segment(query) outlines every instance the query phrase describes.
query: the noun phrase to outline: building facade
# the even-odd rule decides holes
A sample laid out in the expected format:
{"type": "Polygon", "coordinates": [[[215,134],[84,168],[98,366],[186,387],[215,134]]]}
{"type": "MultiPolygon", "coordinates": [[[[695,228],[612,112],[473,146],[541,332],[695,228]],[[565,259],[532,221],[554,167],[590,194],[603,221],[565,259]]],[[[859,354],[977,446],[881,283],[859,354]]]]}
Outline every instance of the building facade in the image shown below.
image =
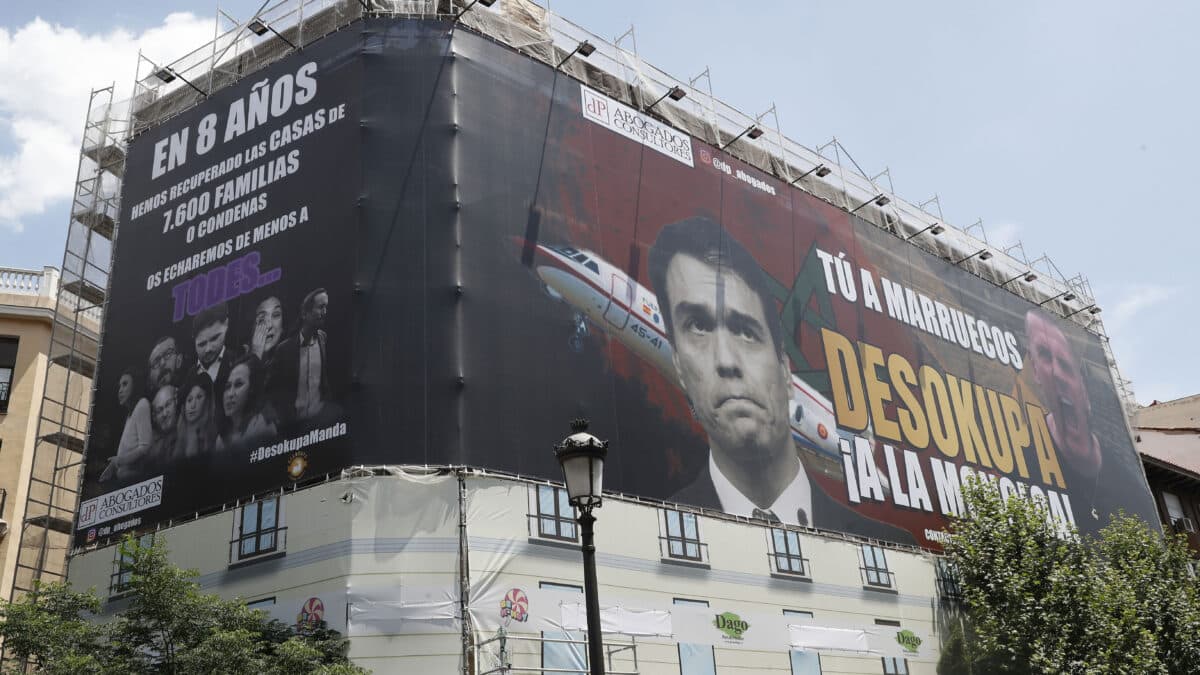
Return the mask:
{"type": "Polygon", "coordinates": [[[1135,419],[1135,430],[1137,445],[1164,530],[1184,535],[1193,551],[1200,556],[1200,536],[1197,525],[1200,521],[1200,396],[1195,395],[1170,401],[1153,403],[1138,410],[1135,419]]]}
{"type": "Polygon", "coordinates": [[[126,602],[117,541],[126,533],[162,539],[179,565],[199,568],[204,589],[244,600],[288,622],[322,620],[351,637],[353,658],[378,672],[485,673],[582,671],[579,537],[548,446],[568,418],[587,416],[613,442],[596,542],[606,645],[613,673],[933,673],[952,584],[935,558],[948,518],[962,514],[960,481],[984,472],[1007,494],[1041,495],[1062,518],[1108,510],[1114,493],[1127,510],[1153,512],[1148,494],[1110,490],[1138,472],[1105,353],[1081,288],[1013,267],[1014,261],[779,133],[524,0],[499,3],[432,2],[364,15],[358,2],[333,3],[321,14],[260,16],[281,38],[240,26],[215,41],[208,58],[140,71],[121,156],[120,237],[104,292],[106,329],[73,543],[71,583],[107,590],[109,614],[126,602]],[[1056,449],[1050,419],[1087,408],[1106,461],[1103,477],[1056,449]],[[1033,357],[1035,340],[1072,362],[1072,392],[1053,392],[1033,357]],[[123,437],[138,414],[148,432],[137,449],[123,437]],[[124,402],[111,395],[128,376],[139,392],[124,402]]]}
{"type": "MultiPolygon", "coordinates": [[[[560,486],[477,471],[389,467],[348,470],[343,476],[309,487],[276,493],[148,535],[165,542],[175,563],[199,569],[204,590],[242,599],[289,623],[319,618],[351,638],[351,658],[378,673],[580,672],[587,669],[582,640],[582,576],[577,527],[560,486]]],[[[919,550],[788,526],[775,526],[682,506],[613,496],[597,512],[598,581],[610,672],[674,675],[713,673],[935,673],[939,606],[934,557],[919,550]]],[[[71,583],[107,594],[106,613],[123,608],[118,546],[109,545],[74,556],[70,569],[71,583]]]]}
{"type": "MultiPolygon", "coordinates": [[[[0,577],[0,593],[9,598],[17,570],[18,555],[22,547],[39,551],[47,569],[63,571],[68,550],[66,539],[52,540],[38,535],[22,536],[35,453],[41,420],[44,415],[61,416],[75,420],[86,419],[91,396],[90,379],[77,379],[68,384],[67,377],[55,373],[47,380],[51,340],[60,283],[60,272],[51,266],[39,270],[0,269],[0,517],[5,522],[0,527],[0,549],[3,553],[3,571],[0,577]],[[53,393],[45,403],[47,391],[53,393]]],[[[98,312],[80,319],[94,338],[98,312]]],[[[31,496],[45,500],[46,495],[35,487],[31,496]]],[[[40,460],[52,465],[54,457],[45,457],[40,460]]],[[[81,448],[82,435],[76,439],[81,448]]]]}

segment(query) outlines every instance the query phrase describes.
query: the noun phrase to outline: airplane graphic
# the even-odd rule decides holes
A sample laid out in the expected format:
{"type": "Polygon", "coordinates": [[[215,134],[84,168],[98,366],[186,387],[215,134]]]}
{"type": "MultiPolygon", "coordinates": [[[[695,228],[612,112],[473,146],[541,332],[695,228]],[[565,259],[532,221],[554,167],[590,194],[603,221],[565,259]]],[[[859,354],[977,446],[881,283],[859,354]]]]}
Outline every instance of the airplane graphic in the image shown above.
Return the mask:
{"type": "MultiPolygon", "coordinates": [[[[677,382],[671,347],[656,296],[621,270],[590,251],[565,245],[534,244],[533,268],[551,296],[564,301],[576,310],[575,331],[570,340],[571,347],[578,351],[588,332],[586,324],[590,321],[657,368],[670,382],[677,382]]],[[[839,433],[831,403],[821,394],[798,377],[792,375],[793,393],[789,406],[789,420],[793,438],[800,445],[840,464],[839,433]]],[[[530,246],[524,239],[516,238],[518,246],[530,246]]]]}

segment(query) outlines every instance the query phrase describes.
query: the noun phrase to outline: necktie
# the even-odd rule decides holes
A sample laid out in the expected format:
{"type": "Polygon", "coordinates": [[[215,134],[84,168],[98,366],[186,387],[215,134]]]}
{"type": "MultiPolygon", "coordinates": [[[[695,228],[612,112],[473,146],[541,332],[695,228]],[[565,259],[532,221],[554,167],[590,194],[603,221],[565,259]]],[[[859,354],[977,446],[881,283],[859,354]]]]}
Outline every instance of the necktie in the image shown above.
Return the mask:
{"type": "MultiPolygon", "coordinates": [[[[752,514],[753,518],[764,520],[771,523],[781,523],[781,521],[772,510],[765,510],[754,507],[752,514]]],[[[801,526],[806,527],[810,524],[807,514],[802,507],[797,510],[797,518],[796,523],[801,526]]]]}
{"type": "Polygon", "coordinates": [[[764,520],[773,523],[780,523],[781,521],[773,511],[754,508],[752,514],[753,518],[764,520]]]}

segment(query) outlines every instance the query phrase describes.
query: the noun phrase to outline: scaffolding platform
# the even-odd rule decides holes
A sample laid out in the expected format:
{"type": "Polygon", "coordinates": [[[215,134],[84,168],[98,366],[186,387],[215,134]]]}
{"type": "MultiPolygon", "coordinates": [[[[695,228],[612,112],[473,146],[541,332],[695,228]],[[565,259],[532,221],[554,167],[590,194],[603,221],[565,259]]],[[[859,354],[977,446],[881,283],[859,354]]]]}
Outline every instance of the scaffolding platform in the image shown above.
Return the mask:
{"type": "Polygon", "coordinates": [[[64,431],[56,431],[39,438],[39,441],[50,444],[70,450],[74,452],[82,453],[85,443],[83,438],[64,431]]]}
{"type": "Polygon", "coordinates": [[[71,293],[90,304],[95,305],[102,305],[105,299],[106,295],[104,290],[84,280],[76,280],[63,284],[62,289],[71,293]]]}
{"type": "Polygon", "coordinates": [[[118,177],[123,174],[125,155],[125,149],[116,143],[107,143],[85,146],[82,150],[82,154],[97,164],[102,170],[107,171],[118,177]]]}
{"type": "Polygon", "coordinates": [[[25,523],[27,527],[32,526],[46,529],[64,534],[70,535],[73,525],[72,520],[66,518],[53,516],[46,514],[26,518],[25,523]]]}
{"type": "Polygon", "coordinates": [[[95,374],[96,366],[95,360],[78,353],[73,352],[56,356],[51,359],[51,363],[58,365],[89,379],[93,378],[95,374]]]}

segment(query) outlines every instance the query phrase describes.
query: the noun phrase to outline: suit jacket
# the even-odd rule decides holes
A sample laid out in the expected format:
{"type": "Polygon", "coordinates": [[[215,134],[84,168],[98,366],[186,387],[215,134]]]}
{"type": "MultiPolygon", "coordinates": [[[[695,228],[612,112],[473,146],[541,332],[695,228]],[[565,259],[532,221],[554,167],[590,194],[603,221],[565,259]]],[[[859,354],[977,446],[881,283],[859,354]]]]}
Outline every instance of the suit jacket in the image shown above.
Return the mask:
{"type": "MultiPolygon", "coordinates": [[[[300,335],[298,331],[277,345],[272,354],[267,386],[268,396],[275,413],[285,425],[293,423],[296,417],[295,404],[298,393],[299,381],[299,369],[300,335]]],[[[318,329],[315,338],[319,348],[321,363],[319,393],[323,401],[327,402],[331,399],[328,374],[327,336],[324,330],[318,329]]]]}
{"type": "MultiPolygon", "coordinates": [[[[813,512],[810,516],[810,526],[818,529],[840,531],[866,537],[907,544],[915,544],[915,539],[909,532],[890,525],[866,518],[834,500],[819,485],[810,480],[813,512]]],[[[707,460],[698,478],[671,497],[671,501],[721,511],[722,507],[710,474],[707,460]]]]}
{"type": "MultiPolygon", "coordinates": [[[[229,375],[233,361],[237,358],[232,348],[226,346],[219,357],[219,366],[217,375],[213,382],[214,410],[215,414],[214,421],[218,428],[223,424],[225,417],[222,402],[224,391],[229,375]]],[[[191,372],[195,374],[203,373],[207,375],[208,371],[198,360],[192,365],[191,372]]],[[[187,393],[181,389],[178,393],[179,410],[182,410],[183,403],[187,393]]],[[[180,386],[184,386],[181,381],[180,386]]]]}

